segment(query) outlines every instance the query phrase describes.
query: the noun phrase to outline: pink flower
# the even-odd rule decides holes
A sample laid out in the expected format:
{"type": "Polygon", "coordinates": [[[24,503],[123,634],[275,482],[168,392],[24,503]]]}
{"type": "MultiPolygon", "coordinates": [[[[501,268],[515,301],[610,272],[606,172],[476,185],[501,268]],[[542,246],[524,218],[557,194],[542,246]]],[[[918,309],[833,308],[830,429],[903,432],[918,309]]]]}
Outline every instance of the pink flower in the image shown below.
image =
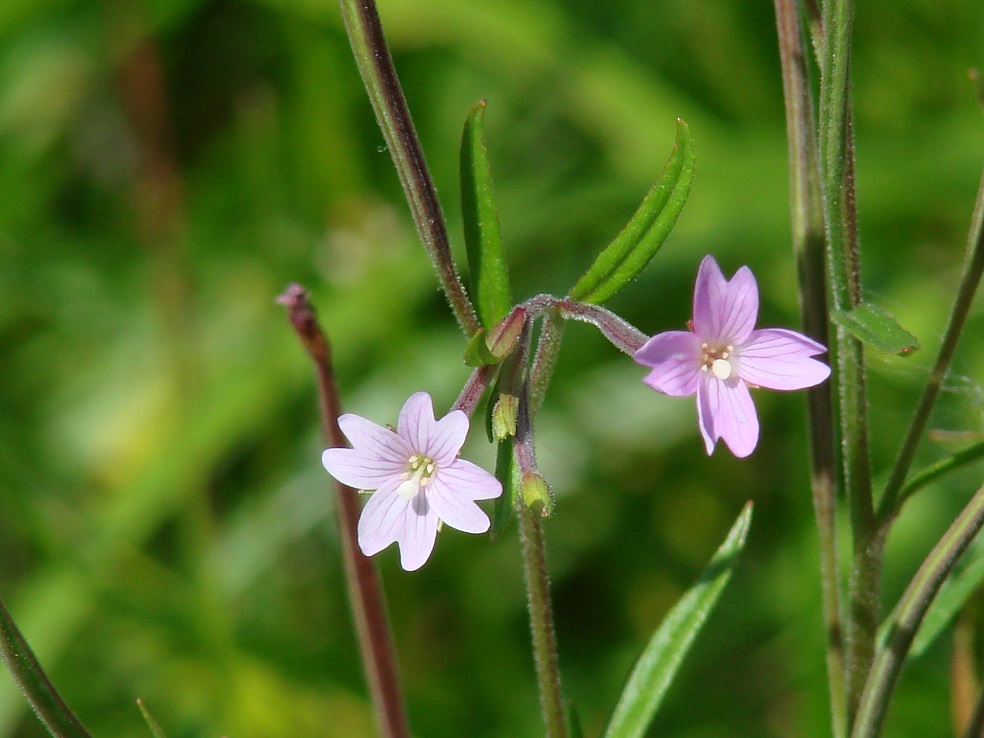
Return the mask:
{"type": "Polygon", "coordinates": [[[418,392],[410,397],[401,410],[396,431],[380,426],[357,415],[346,414],[339,417],[339,425],[354,448],[329,448],[323,454],[322,461],[329,473],[339,481],[354,488],[374,492],[362,511],[358,526],[358,543],[367,556],[373,555],[395,542],[399,545],[402,567],[409,572],[420,568],[432,554],[440,522],[465,532],[481,534],[490,528],[490,519],[474,501],[495,498],[503,492],[500,482],[485,470],[457,456],[466,438],[469,422],[465,412],[454,410],[436,422],[431,398],[426,392],[418,392]]]}
{"type": "Polygon", "coordinates": [[[752,272],[746,266],[739,269],[731,280],[726,280],[713,257],[706,256],[700,266],[695,287],[693,315],[690,331],[669,331],[652,336],[633,356],[637,362],[653,369],[643,381],[657,391],[672,396],[688,396],[696,393],[699,425],[709,456],[713,451],[717,440],[722,438],[736,457],[746,457],[755,449],[759,435],[759,423],[748,387],[762,387],[778,390],[795,390],[815,386],[829,377],[830,367],[812,358],[827,351],[823,345],[795,331],[783,329],[754,329],[759,306],[758,288],[752,272]]]}

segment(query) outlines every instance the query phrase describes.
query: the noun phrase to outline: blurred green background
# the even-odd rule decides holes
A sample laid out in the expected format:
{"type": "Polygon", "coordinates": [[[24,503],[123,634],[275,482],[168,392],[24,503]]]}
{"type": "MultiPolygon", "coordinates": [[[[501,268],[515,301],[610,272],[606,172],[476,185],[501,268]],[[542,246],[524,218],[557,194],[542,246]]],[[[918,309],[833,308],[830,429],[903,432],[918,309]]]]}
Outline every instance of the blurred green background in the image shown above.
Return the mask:
{"type": "MultiPolygon", "coordinates": [[[[170,737],[370,736],[373,730],[347,608],[327,475],[322,469],[313,376],[275,298],[290,280],[308,285],[331,334],[346,408],[391,423],[410,392],[425,389],[446,409],[465,380],[464,342],[438,293],[347,46],[335,3],[323,0],[14,0],[0,5],[0,592],[65,697],[96,736],[148,736],[133,700],[142,697],[170,737]]],[[[610,305],[648,333],[681,327],[689,317],[693,275],[702,256],[713,252],[728,274],[748,263],[761,283],[763,324],[796,326],[798,319],[789,231],[785,134],[772,5],[731,0],[380,0],[381,14],[457,246],[462,245],[456,174],[460,129],[469,108],[482,97],[516,296],[565,291],[630,215],[669,155],[677,116],[689,121],[698,147],[697,179],[682,219],[651,267],[610,305]]],[[[589,736],[598,734],[647,635],[700,571],[748,498],[758,507],[746,556],[664,705],[650,734],[688,738],[828,735],[816,542],[808,487],[802,394],[757,393],[763,441],[749,460],[703,453],[692,400],[666,399],[640,383],[644,372],[584,325],[571,325],[538,427],[540,461],[558,496],[557,515],[546,526],[563,675],[589,736]]],[[[955,286],[984,150],[981,113],[966,71],[984,61],[984,7],[976,0],[872,0],[859,4],[854,68],[858,181],[865,291],[921,338],[924,349],[911,359],[872,358],[875,477],[882,479],[934,352],[955,286]]],[[[415,734],[427,738],[541,735],[515,530],[498,541],[446,532],[423,571],[404,574],[393,547],[380,556],[415,734]]],[[[885,599],[892,604],[925,553],[982,478],[979,466],[932,488],[906,510],[890,542],[885,599]]],[[[902,677],[886,736],[949,736],[949,632],[902,677]]],[[[933,426],[962,432],[984,429],[984,315],[975,309],[933,426]]],[[[32,738],[44,734],[6,674],[0,676],[0,737],[32,738]]],[[[493,454],[476,427],[467,453],[488,466],[493,454]]],[[[930,443],[921,461],[946,451],[930,443]]]]}

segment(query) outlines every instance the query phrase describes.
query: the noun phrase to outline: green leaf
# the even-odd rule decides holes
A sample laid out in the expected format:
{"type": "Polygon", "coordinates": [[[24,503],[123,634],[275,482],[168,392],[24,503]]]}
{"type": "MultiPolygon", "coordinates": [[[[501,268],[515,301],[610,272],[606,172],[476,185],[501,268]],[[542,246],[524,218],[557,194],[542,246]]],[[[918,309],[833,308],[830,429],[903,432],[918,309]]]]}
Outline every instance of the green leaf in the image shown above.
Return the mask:
{"type": "Polygon", "coordinates": [[[925,559],[904,592],[888,621],[885,634],[880,640],[859,701],[851,738],[876,738],[880,735],[890,699],[914,639],[943,583],[952,571],[954,566],[984,525],[984,488],[980,488],[967,504],[925,559]]]}
{"type": "Polygon", "coordinates": [[[512,305],[511,293],[495,195],[484,130],[484,116],[486,103],[483,99],[470,111],[464,127],[460,155],[461,198],[465,240],[470,272],[471,292],[481,322],[488,330],[505,317],[512,305]]]}
{"type": "Polygon", "coordinates": [[[147,709],[142,700],[143,699],[137,699],[137,704],[154,738],[167,738],[163,730],[147,709]]]}
{"type": "Polygon", "coordinates": [[[876,305],[869,303],[863,303],[848,311],[832,310],[831,317],[834,323],[846,330],[863,343],[881,352],[905,357],[910,355],[920,348],[918,339],[902,327],[892,316],[876,305]]]}
{"type": "Polygon", "coordinates": [[[744,547],[752,516],[752,503],[748,502],[741,512],[725,540],[712,559],[696,584],[690,589],[670,612],[654,634],[635,666],[623,691],[605,734],[605,738],[638,738],[644,735],[683,659],[731,576],[739,556],[744,547]]]}
{"type": "Polygon", "coordinates": [[[470,367],[476,367],[490,365],[498,364],[502,359],[493,355],[489,349],[486,339],[486,333],[485,329],[481,329],[474,334],[466,346],[464,354],[464,363],[470,367]]]}
{"type": "MultiPolygon", "coordinates": [[[[911,651],[913,657],[918,657],[927,650],[963,607],[969,599],[984,583],[984,546],[977,545],[967,556],[965,561],[950,578],[945,581],[926,615],[913,643],[911,651]]],[[[888,620],[883,624],[881,632],[887,633],[892,621],[888,620]]]]}
{"type": "Polygon", "coordinates": [[[510,521],[515,511],[519,493],[521,478],[520,472],[515,460],[514,447],[515,439],[511,437],[498,444],[495,475],[503,485],[503,492],[496,500],[493,512],[491,530],[491,540],[497,540],[510,521]]]}
{"type": "Polygon", "coordinates": [[[656,253],[673,227],[686,201],[694,175],[695,149],[689,126],[681,119],[677,119],[676,143],[660,179],[651,189],[627,225],[602,252],[591,267],[575,285],[569,295],[574,299],[601,305],[614,295],[639,274],[656,253]]]}
{"type": "Polygon", "coordinates": [[[0,601],[0,654],[20,689],[48,731],[56,738],[92,738],[89,733],[60,697],[43,671],[32,650],[18,629],[6,607],[0,601]]]}

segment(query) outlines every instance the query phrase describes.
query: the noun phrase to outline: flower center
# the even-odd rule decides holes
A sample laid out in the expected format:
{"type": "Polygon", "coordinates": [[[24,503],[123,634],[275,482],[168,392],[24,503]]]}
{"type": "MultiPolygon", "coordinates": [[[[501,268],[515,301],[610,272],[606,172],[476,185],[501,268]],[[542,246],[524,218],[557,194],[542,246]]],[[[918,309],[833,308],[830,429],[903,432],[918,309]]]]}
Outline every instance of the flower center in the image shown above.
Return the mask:
{"type": "Polygon", "coordinates": [[[397,487],[397,493],[406,499],[411,499],[422,489],[426,487],[435,473],[437,468],[435,463],[429,456],[414,453],[408,460],[407,470],[402,475],[404,481],[397,487]]]}
{"type": "Polygon", "coordinates": [[[700,358],[702,371],[711,373],[720,380],[725,380],[731,377],[734,372],[734,367],[730,360],[733,354],[733,345],[710,345],[702,342],[700,358]]]}

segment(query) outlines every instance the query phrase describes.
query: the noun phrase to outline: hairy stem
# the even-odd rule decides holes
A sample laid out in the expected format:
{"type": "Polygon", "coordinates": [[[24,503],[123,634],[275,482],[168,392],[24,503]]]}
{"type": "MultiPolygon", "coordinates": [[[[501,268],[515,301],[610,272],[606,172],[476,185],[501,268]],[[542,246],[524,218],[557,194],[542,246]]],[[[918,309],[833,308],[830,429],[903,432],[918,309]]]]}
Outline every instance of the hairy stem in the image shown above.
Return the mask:
{"type": "MultiPolygon", "coordinates": [[[[834,401],[838,414],[838,446],[841,456],[841,478],[849,508],[853,549],[846,634],[847,650],[846,658],[848,725],[852,724],[860,693],[872,662],[879,615],[879,591],[883,545],[874,514],[868,445],[866,381],[862,343],[838,326],[832,350],[835,361],[834,401]]],[[[818,121],[821,197],[827,242],[826,259],[828,287],[832,310],[849,311],[861,301],[854,184],[854,156],[849,93],[849,76],[853,10],[853,0],[827,0],[822,7],[824,34],[818,121]]]]}
{"type": "Polygon", "coordinates": [[[340,0],[341,12],[358,67],[408,201],[419,234],[438,275],[439,280],[458,323],[467,336],[473,336],[481,327],[473,306],[468,297],[453,260],[443,212],[387,46],[374,0],[340,0]]]}
{"type": "Polygon", "coordinates": [[[564,738],[568,735],[563,704],[556,640],[550,596],[550,586],[541,520],[521,499],[517,506],[529,610],[532,639],[540,697],[547,738],[564,738]]]}
{"type": "MultiPolygon", "coordinates": [[[[807,64],[807,44],[801,23],[801,12],[796,0],[775,0],[780,56],[784,88],[790,169],[790,200],[793,249],[797,259],[804,332],[824,344],[828,344],[829,328],[824,253],[823,213],[820,199],[814,109],[807,64]]],[[[825,382],[807,392],[810,446],[812,496],[819,540],[824,622],[827,638],[827,669],[834,738],[842,738],[846,733],[846,696],[840,570],[837,542],[837,467],[834,422],[830,384],[825,382]]]]}

